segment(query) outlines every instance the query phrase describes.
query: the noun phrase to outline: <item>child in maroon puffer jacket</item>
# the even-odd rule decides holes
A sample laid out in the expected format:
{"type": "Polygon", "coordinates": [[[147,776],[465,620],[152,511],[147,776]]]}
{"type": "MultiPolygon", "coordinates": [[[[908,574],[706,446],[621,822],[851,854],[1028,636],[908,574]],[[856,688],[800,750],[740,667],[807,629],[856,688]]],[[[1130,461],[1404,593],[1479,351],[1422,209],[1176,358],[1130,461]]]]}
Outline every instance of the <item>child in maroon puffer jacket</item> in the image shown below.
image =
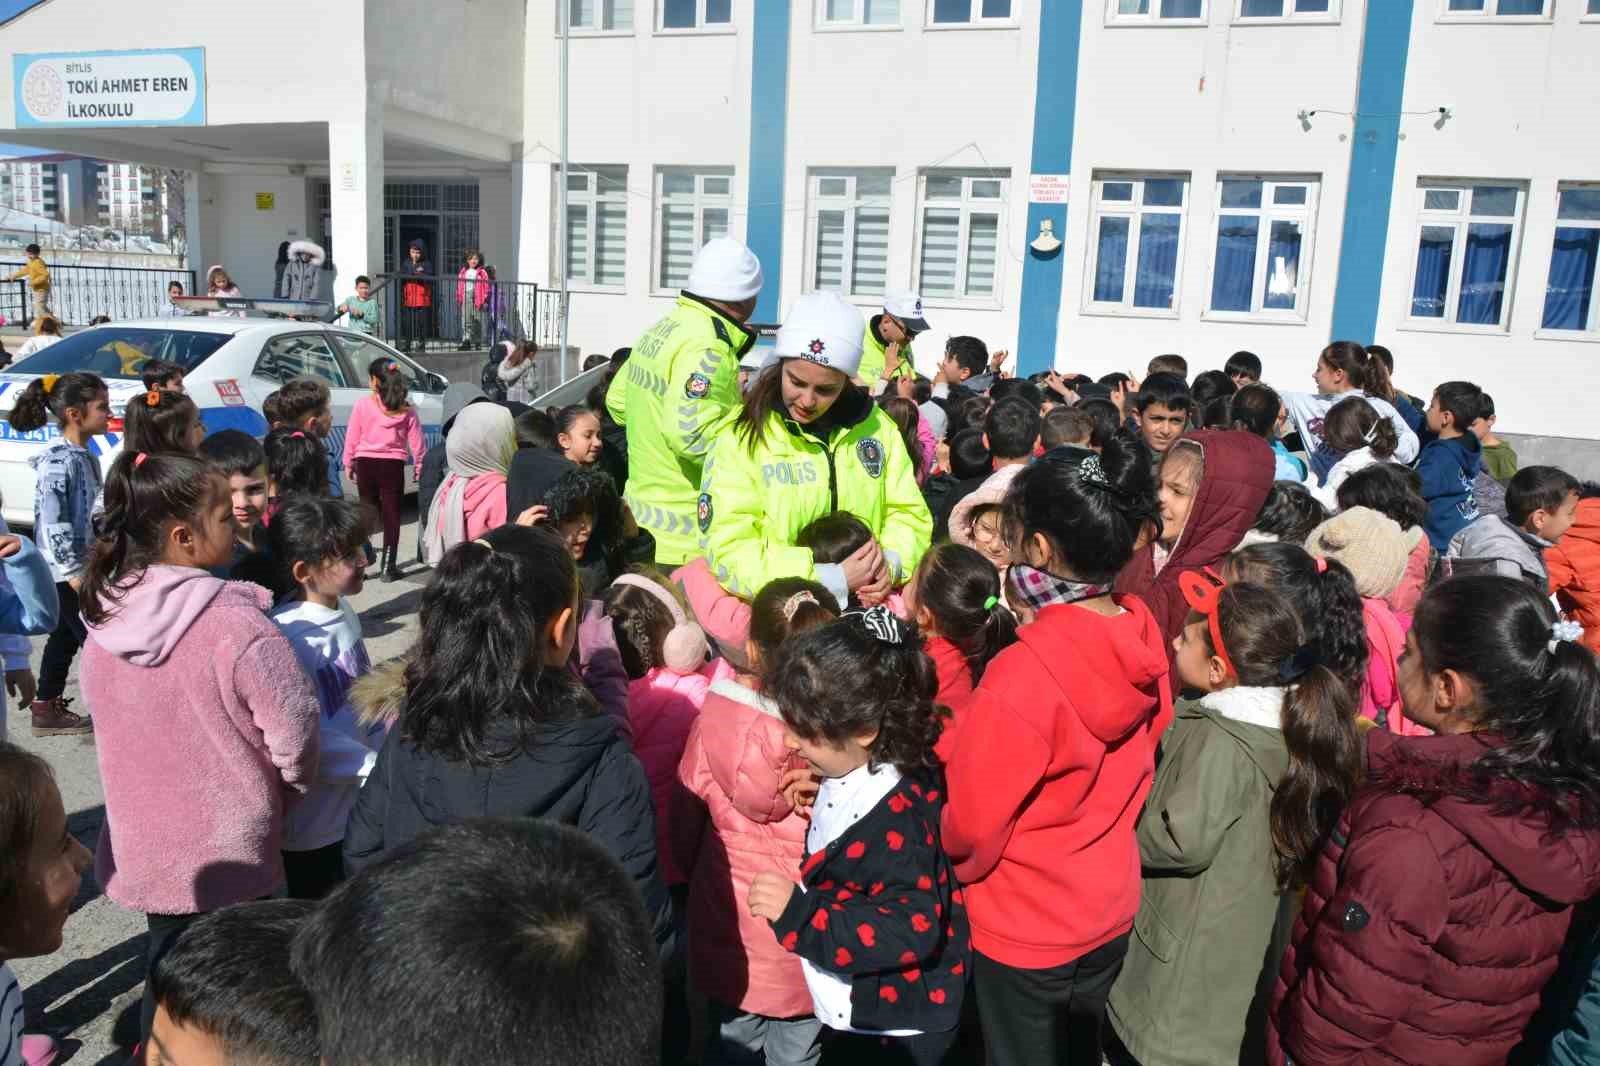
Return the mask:
{"type": "Polygon", "coordinates": [[[1351,1066],[1428,1063],[1474,1066],[1504,1063],[1539,1005],[1542,989],[1555,971],[1575,906],[1600,892],[1600,663],[1578,642],[1579,626],[1559,620],[1547,599],[1522,580],[1496,576],[1464,576],[1434,587],[1420,603],[1398,670],[1405,717],[1436,733],[1411,738],[1375,729],[1368,734],[1367,785],[1342,816],[1317,864],[1274,992],[1267,1062],[1351,1066]]]}

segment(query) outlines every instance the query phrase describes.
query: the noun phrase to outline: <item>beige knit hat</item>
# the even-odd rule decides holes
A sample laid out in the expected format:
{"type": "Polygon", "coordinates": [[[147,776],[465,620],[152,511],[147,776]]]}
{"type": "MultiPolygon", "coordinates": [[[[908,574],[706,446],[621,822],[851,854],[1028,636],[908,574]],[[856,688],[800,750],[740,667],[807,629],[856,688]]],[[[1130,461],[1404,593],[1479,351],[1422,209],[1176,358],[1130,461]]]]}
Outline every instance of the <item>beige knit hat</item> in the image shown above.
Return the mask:
{"type": "Polygon", "coordinates": [[[1401,581],[1409,558],[1424,535],[1420,526],[1405,531],[1394,521],[1381,513],[1367,507],[1352,507],[1314,528],[1305,542],[1305,549],[1315,557],[1334,559],[1342,563],[1352,573],[1359,594],[1365,598],[1383,598],[1391,594],[1401,581]]]}

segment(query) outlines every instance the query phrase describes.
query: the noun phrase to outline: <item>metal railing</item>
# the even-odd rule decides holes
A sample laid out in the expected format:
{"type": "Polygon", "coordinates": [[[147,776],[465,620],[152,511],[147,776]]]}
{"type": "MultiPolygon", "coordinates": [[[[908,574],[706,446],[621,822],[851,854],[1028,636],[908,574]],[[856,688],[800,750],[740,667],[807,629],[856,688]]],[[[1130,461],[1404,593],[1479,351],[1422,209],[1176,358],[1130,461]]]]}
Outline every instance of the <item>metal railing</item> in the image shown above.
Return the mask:
{"type": "MultiPolygon", "coordinates": [[[[55,317],[65,325],[82,325],[98,315],[106,315],[115,321],[162,316],[169,306],[167,287],[173,280],[181,283],[185,294],[194,294],[195,276],[193,270],[131,267],[50,265],[51,290],[50,305],[55,317]]],[[[0,311],[10,323],[31,321],[32,294],[25,278],[0,286],[0,311]]],[[[7,277],[24,266],[22,261],[0,262],[0,278],[7,277]]]]}
{"type": "Polygon", "coordinates": [[[380,274],[374,278],[383,337],[404,351],[437,352],[484,349],[501,340],[531,340],[540,348],[559,345],[562,309],[559,291],[543,289],[534,284],[499,280],[475,282],[471,296],[458,275],[426,275],[380,274]]]}

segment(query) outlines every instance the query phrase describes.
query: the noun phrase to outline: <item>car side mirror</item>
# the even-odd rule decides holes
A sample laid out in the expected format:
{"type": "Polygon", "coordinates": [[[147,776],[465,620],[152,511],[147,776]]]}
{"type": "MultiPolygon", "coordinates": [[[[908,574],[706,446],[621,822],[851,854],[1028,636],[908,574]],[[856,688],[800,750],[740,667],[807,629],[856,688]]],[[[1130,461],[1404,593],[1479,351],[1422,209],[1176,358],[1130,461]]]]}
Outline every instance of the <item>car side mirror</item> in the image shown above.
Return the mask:
{"type": "Polygon", "coordinates": [[[433,372],[427,372],[425,380],[427,391],[431,393],[443,393],[447,388],[449,383],[443,376],[433,372]]]}

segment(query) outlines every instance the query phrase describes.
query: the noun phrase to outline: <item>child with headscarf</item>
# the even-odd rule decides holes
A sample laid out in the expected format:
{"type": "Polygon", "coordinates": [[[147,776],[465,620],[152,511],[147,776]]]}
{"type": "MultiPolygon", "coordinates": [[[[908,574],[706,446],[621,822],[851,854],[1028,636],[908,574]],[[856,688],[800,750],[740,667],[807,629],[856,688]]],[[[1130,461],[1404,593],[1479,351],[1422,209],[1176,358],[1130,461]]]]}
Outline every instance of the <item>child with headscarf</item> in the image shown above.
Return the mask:
{"type": "Polygon", "coordinates": [[[455,545],[478,538],[507,522],[507,475],[516,449],[513,417],[508,409],[495,404],[481,403],[462,408],[446,439],[447,472],[430,506],[425,544],[428,564],[434,565],[455,545]]]}

